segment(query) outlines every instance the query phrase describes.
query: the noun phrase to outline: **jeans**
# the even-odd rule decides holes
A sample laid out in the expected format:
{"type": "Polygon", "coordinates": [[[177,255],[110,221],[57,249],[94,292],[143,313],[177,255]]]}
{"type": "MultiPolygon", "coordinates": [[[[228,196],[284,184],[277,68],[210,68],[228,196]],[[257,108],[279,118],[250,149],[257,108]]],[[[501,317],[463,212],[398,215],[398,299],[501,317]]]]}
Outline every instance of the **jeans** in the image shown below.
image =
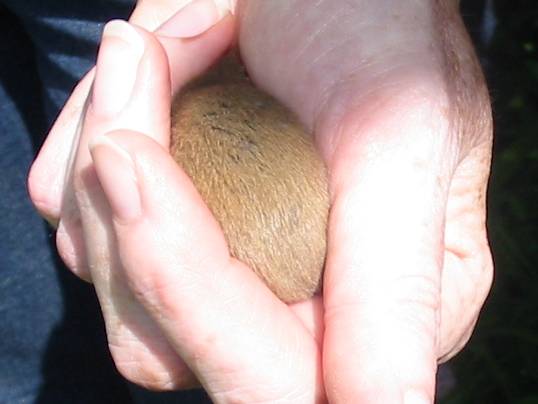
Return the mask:
{"type": "Polygon", "coordinates": [[[155,403],[170,402],[191,403],[208,402],[201,391],[159,394],[147,392],[126,382],[115,369],[107,347],[104,325],[93,288],[75,277],[63,266],[56,253],[53,232],[35,212],[26,192],[26,178],[31,162],[52,124],[75,84],[94,63],[103,23],[113,18],[127,18],[133,6],[132,0],[0,0],[0,211],[2,215],[0,222],[0,403],[155,403]]]}

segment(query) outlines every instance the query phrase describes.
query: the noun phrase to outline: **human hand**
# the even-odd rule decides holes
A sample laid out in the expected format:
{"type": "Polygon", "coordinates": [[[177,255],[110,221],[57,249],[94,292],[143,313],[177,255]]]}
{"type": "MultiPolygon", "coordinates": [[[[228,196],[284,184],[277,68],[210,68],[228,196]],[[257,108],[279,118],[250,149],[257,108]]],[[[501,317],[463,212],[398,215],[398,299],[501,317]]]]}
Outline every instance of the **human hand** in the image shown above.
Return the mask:
{"type": "MultiPolygon", "coordinates": [[[[166,23],[162,28],[158,47],[153,36],[143,37],[153,45],[146,47],[144,60],[151,59],[136,70],[140,47],[132,49],[119,46],[126,41],[112,33],[99,52],[105,56],[100,67],[102,80],[93,83],[93,89],[87,101],[83,101],[94,77],[86,78],[76,90],[55,125],[33,167],[29,177],[29,186],[32,199],[44,215],[57,219],[54,215],[62,213],[57,236],[57,244],[60,254],[69,267],[80,277],[94,282],[104,314],[110,348],[119,370],[129,379],[133,379],[148,387],[161,388],[175,388],[191,386],[196,380],[189,370],[177,357],[156,326],[133,296],[116,278],[110,270],[115,259],[109,252],[110,239],[105,224],[101,221],[100,201],[89,196],[86,174],[90,158],[87,145],[93,133],[103,133],[116,128],[152,128],[146,132],[165,148],[169,140],[170,114],[169,106],[171,93],[204,70],[230,46],[234,32],[233,19],[228,16],[212,28],[207,26],[208,20],[202,19],[199,27],[192,25],[201,10],[189,8],[178,13],[171,22],[175,30],[183,26],[182,20],[189,21],[189,36],[198,28],[203,33],[191,39],[172,39],[166,23]],[[138,100],[131,103],[133,107],[110,120],[111,113],[129,98],[128,89],[137,74],[145,75],[132,93],[138,100]],[[152,111],[151,119],[141,122],[141,111],[152,111]],[[107,53],[118,52],[119,60],[111,64],[107,53]],[[80,110],[85,102],[84,114],[79,121],[80,110]],[[157,104],[155,108],[147,102],[153,98],[157,104]],[[80,120],[80,137],[75,135],[80,120]],[[96,97],[103,99],[100,103],[93,102],[96,97]],[[162,88],[168,82],[167,90],[162,88]],[[167,73],[170,68],[172,75],[167,73]]],[[[208,4],[203,0],[196,3],[208,4]]]]}
{"type": "Polygon", "coordinates": [[[170,156],[162,140],[170,136],[170,82],[164,51],[154,36],[119,22],[107,24],[97,64],[95,83],[74,165],[74,188],[81,217],[88,263],[105,319],[111,352],[120,371],[133,381],[154,388],[185,388],[195,382],[191,370],[216,402],[242,399],[271,402],[285,397],[293,401],[315,402],[323,399],[319,345],[320,325],[313,316],[321,313],[319,298],[288,307],[274,296],[249,268],[230,256],[221,230],[188,178],[170,156]],[[137,64],[133,54],[142,58],[137,64]]]}
{"type": "MultiPolygon", "coordinates": [[[[85,251],[81,226],[80,212],[76,204],[72,181],[74,157],[79,146],[80,130],[84,122],[85,108],[89,104],[90,90],[94,80],[95,70],[93,67],[75,88],[48,135],[32,167],[28,182],[31,199],[42,216],[47,219],[52,226],[57,228],[56,238],[59,252],[66,265],[78,276],[87,281],[91,281],[85,251]]],[[[186,82],[203,71],[221,54],[226,50],[232,40],[231,21],[197,40],[189,40],[208,30],[235,7],[235,0],[139,0],[128,21],[149,31],[158,30],[160,41],[167,53],[173,71],[171,87],[174,94],[186,82]],[[176,62],[195,54],[188,65],[178,66],[176,62]],[[179,46],[178,39],[184,39],[183,46],[179,46]]]]}
{"type": "Polygon", "coordinates": [[[285,4],[273,2],[244,2],[239,10],[240,28],[239,40],[243,60],[254,82],[291,107],[313,132],[330,172],[331,212],[324,284],[324,313],[323,366],[325,386],[330,402],[401,402],[403,396],[430,403],[433,399],[436,365],[456,354],[468,340],[492,281],[492,265],[485,227],[485,198],[492,141],[492,124],[488,95],[478,63],[460,18],[456,1],[326,1],[292,0],[285,4]]]}
{"type": "Polygon", "coordinates": [[[398,401],[409,388],[431,397],[437,358],[446,359],[459,350],[469,336],[491,281],[491,265],[484,227],[484,195],[488,172],[491,137],[489,109],[486,92],[453,3],[442,5],[397,3],[386,13],[386,6],[356,3],[320,2],[315,9],[311,3],[296,0],[285,4],[249,3],[242,10],[241,49],[248,70],[257,83],[291,106],[314,131],[331,173],[333,206],[329,235],[329,251],[324,297],[327,327],[324,343],[324,370],[328,396],[333,401],[373,401],[374,396],[381,402],[398,401]],[[255,50],[261,40],[274,61],[270,65],[255,50]],[[315,26],[324,27],[325,34],[314,41],[306,35],[315,26]],[[288,35],[305,39],[293,42],[282,39],[288,35]],[[291,19],[298,9],[303,12],[301,19],[291,19]],[[444,38],[436,29],[436,23],[443,25],[444,38]],[[261,37],[260,32],[271,32],[275,35],[261,37]],[[295,63],[283,63],[296,56],[295,63]],[[290,30],[282,30],[288,21],[290,30]],[[327,24],[327,13],[333,16],[327,24]]]}
{"type": "MultiPolygon", "coordinates": [[[[37,207],[48,217],[56,221],[55,212],[60,212],[61,220],[57,235],[58,248],[67,265],[81,278],[93,281],[103,310],[111,352],[120,372],[130,379],[149,388],[172,388],[189,387],[197,381],[180,359],[172,353],[172,348],[113,270],[119,260],[113,252],[109,226],[102,218],[106,211],[103,200],[91,193],[92,186],[87,145],[93,133],[107,131],[118,125],[123,128],[136,127],[144,129],[166,148],[168,143],[169,111],[167,91],[155,91],[159,86],[151,76],[159,69],[163,69],[163,57],[149,40],[148,46],[153,62],[144,66],[146,78],[141,79],[144,87],[133,90],[133,95],[143,100],[154,97],[158,100],[155,107],[143,102],[134,102],[130,109],[124,108],[114,121],[110,119],[111,110],[117,108],[129,98],[128,87],[132,85],[133,73],[123,62],[136,66],[135,59],[139,57],[126,49],[113,47],[116,25],[108,25],[108,39],[101,47],[100,79],[93,81],[94,72],[81,83],[61,115],[33,167],[29,182],[32,198],[37,207]],[[141,111],[156,111],[159,107],[163,114],[156,114],[150,122],[140,122],[141,111]],[[113,60],[106,55],[114,52],[123,55],[113,60]],[[75,123],[79,123],[80,137],[75,137],[75,123]],[[87,100],[85,94],[92,83],[93,89],[87,100]],[[65,170],[69,173],[64,177],[59,174],[65,170]]],[[[222,23],[211,32],[180,44],[167,36],[189,37],[203,31],[214,23],[213,18],[196,18],[210,13],[212,1],[193,2],[193,7],[184,9],[171,20],[158,29],[159,40],[165,49],[171,64],[172,93],[214,61],[231,42],[230,21],[222,23]]],[[[295,310],[308,312],[312,304],[295,305],[295,310]]],[[[169,77],[165,71],[160,77],[169,77]]],[[[141,6],[150,4],[145,2],[141,6]]]]}

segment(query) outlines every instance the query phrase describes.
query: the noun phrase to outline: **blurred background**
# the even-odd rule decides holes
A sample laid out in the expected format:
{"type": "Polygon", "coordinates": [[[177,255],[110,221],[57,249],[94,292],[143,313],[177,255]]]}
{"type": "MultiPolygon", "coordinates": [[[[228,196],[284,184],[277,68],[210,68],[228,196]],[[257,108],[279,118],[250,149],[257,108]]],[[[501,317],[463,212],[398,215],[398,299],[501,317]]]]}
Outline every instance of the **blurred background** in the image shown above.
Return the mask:
{"type": "Polygon", "coordinates": [[[463,14],[480,56],[489,84],[495,119],[495,136],[493,168],[489,191],[489,233],[496,269],[493,287],[472,339],[465,349],[450,364],[449,378],[453,383],[446,396],[438,401],[442,404],[474,403],[538,404],[538,144],[538,0],[461,0],[463,14]]]}

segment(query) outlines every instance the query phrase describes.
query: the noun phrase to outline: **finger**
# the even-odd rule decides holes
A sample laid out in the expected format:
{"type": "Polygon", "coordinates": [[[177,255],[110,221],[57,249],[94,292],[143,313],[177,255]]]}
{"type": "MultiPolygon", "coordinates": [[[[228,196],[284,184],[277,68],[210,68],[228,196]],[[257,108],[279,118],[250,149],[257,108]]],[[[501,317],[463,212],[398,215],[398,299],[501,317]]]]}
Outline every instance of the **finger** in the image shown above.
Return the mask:
{"type": "MultiPolygon", "coordinates": [[[[86,120],[84,126],[92,126],[97,123],[105,125],[112,121],[115,127],[137,130],[146,133],[167,149],[169,141],[171,92],[169,81],[174,81],[179,88],[206,70],[229,45],[234,28],[228,19],[199,37],[187,40],[158,36],[159,44],[154,36],[142,29],[135,26],[123,33],[123,28],[128,25],[121,21],[113,21],[106,25],[104,40],[99,52],[96,78],[86,120]],[[115,46],[127,39],[131,42],[129,47],[115,46]],[[122,31],[116,35],[115,30],[122,31]]],[[[84,155],[88,155],[86,145],[80,145],[84,155]]],[[[88,139],[83,135],[81,142],[88,139]]]]}
{"type": "MultiPolygon", "coordinates": [[[[87,148],[90,133],[103,133],[114,128],[132,128],[147,133],[164,146],[168,148],[170,121],[170,94],[206,69],[225,51],[233,36],[233,23],[229,17],[215,26],[206,33],[194,39],[181,40],[164,37],[160,39],[166,53],[151,35],[139,28],[134,28],[144,43],[144,60],[148,61],[129,71],[129,58],[118,57],[120,53],[114,43],[121,45],[121,39],[114,39],[110,43],[101,45],[99,70],[103,73],[95,84],[85,119],[76,159],[78,172],[90,163],[87,148]],[[169,63],[172,69],[171,74],[161,74],[156,71],[169,71],[169,63]],[[136,77],[133,89],[119,88],[133,86],[132,80],[136,77]],[[169,81],[177,88],[171,91],[169,81]],[[99,103],[93,101],[96,97],[103,101],[99,103]]],[[[69,178],[64,187],[62,218],[57,235],[57,244],[60,254],[69,268],[81,278],[88,280],[90,276],[86,266],[86,257],[82,235],[80,212],[76,208],[73,178],[69,178]]],[[[116,26],[122,22],[114,22],[110,26],[116,26]]],[[[123,54],[128,55],[129,51],[124,50],[123,54]]],[[[132,36],[136,46],[136,38],[132,36]]]]}
{"type": "Polygon", "coordinates": [[[445,237],[445,252],[442,285],[442,303],[439,351],[440,361],[446,361],[461,350],[470,337],[482,306],[490,290],[493,277],[493,264],[487,236],[486,221],[486,197],[491,157],[492,129],[490,125],[487,129],[489,139],[473,148],[457,167],[451,182],[449,193],[445,237]]]}
{"type": "Polygon", "coordinates": [[[65,183],[72,157],[72,151],[76,145],[77,134],[80,130],[82,115],[94,76],[93,68],[80,82],[75,88],[48,135],[38,155],[31,168],[28,179],[28,187],[31,200],[41,215],[55,227],[58,225],[65,183]]]}
{"type": "MultiPolygon", "coordinates": [[[[228,11],[234,6],[226,1],[217,1],[217,7],[212,8],[202,4],[175,14],[178,8],[177,2],[161,3],[157,6],[153,3],[143,2],[137,7],[131,19],[142,27],[151,30],[159,27],[166,18],[172,16],[163,27],[169,33],[162,33],[161,40],[166,51],[172,67],[173,94],[187,81],[198,75],[216,60],[229,46],[233,37],[234,25],[231,18],[224,18],[228,11]],[[180,27],[187,25],[192,32],[185,31],[186,37],[198,36],[190,40],[178,40],[180,32],[172,38],[171,26],[180,27]],[[203,19],[203,11],[207,11],[211,19],[203,19]],[[224,17],[222,25],[217,23],[224,17]],[[183,62],[189,60],[188,64],[183,62]]],[[[66,190],[71,170],[70,163],[78,145],[78,137],[84,117],[84,110],[95,73],[93,68],[76,87],[57,119],[31,168],[28,180],[28,186],[30,197],[40,214],[56,228],[60,219],[62,204],[72,202],[72,189],[66,190]]],[[[61,242],[67,250],[63,255],[71,258],[68,263],[75,263],[76,251],[71,242],[61,242]]],[[[77,237],[69,236],[66,240],[77,240],[77,237]]],[[[66,230],[65,234],[73,234],[74,230],[66,230]]]]}
{"type": "Polygon", "coordinates": [[[316,340],[285,304],[278,300],[252,271],[230,256],[221,230],[189,179],[164,149],[149,138],[124,131],[120,131],[96,139],[92,146],[92,154],[97,174],[113,213],[116,238],[125,275],[134,294],[161,328],[176,351],[196,374],[215,402],[231,401],[272,402],[284,399],[311,403],[323,396],[320,376],[320,357],[316,340]]]}
{"type": "Polygon", "coordinates": [[[232,44],[235,31],[235,19],[230,17],[235,11],[236,0],[187,0],[179,2],[175,1],[162,1],[157,4],[140,0],[129,21],[155,32],[167,53],[170,64],[172,87],[172,93],[176,94],[183,84],[203,72],[221,56],[232,44]],[[190,60],[187,65],[184,60],[190,60]]]}
{"type": "Polygon", "coordinates": [[[74,274],[82,280],[92,283],[92,278],[89,270],[84,241],[82,237],[82,224],[79,210],[75,202],[64,205],[71,207],[68,213],[66,208],[62,214],[64,219],[59,222],[56,234],[56,243],[58,254],[66,266],[74,274]]]}
{"type": "MultiPolygon", "coordinates": [[[[177,356],[156,325],[129,291],[117,269],[119,263],[112,234],[107,202],[103,197],[93,171],[87,147],[89,141],[95,136],[116,128],[137,128],[147,131],[154,139],[162,144],[167,144],[170,128],[170,87],[167,56],[159,43],[150,33],[118,20],[107,25],[98,57],[95,80],[74,165],[72,188],[80,216],[72,225],[78,227],[80,240],[84,240],[83,248],[104,316],[108,340],[112,355],[119,371],[130,380],[151,389],[175,389],[190,386],[195,378],[181,359],[177,356]]],[[[62,215],[62,223],[68,231],[74,216],[62,215]]]]}
{"type": "Polygon", "coordinates": [[[228,13],[224,14],[217,24],[212,26],[201,34],[195,37],[190,37],[178,40],[178,36],[172,36],[173,32],[170,27],[178,27],[191,18],[192,14],[182,10],[165,23],[161,28],[157,29],[156,34],[159,40],[167,53],[170,65],[172,94],[176,94],[182,86],[205,71],[226,51],[230,48],[233,42],[235,34],[235,19],[228,13]],[[189,60],[189,63],[185,63],[184,60],[189,60]]]}
{"type": "Polygon", "coordinates": [[[74,152],[73,172],[69,172],[64,185],[60,225],[56,237],[58,250],[66,265],[76,274],[86,280],[92,279],[87,267],[87,256],[84,245],[81,213],[77,203],[75,176],[88,166],[90,159],[87,149],[87,143],[93,133],[103,133],[114,127],[137,127],[151,134],[158,141],[167,146],[170,126],[170,90],[167,57],[155,38],[139,29],[139,33],[134,29],[130,30],[122,37],[121,28],[125,23],[115,21],[107,25],[96,68],[96,78],[91,91],[74,152]]]}
{"type": "Polygon", "coordinates": [[[179,20],[184,27],[180,27],[173,23],[169,27],[171,36],[178,37],[192,37],[198,35],[213,25],[227,13],[234,13],[236,0],[162,0],[158,2],[142,0],[138,0],[136,7],[128,21],[144,28],[152,32],[156,30],[168,21],[175,20],[179,20]]]}
{"type": "Polygon", "coordinates": [[[333,203],[331,212],[328,257],[324,286],[325,321],[324,354],[325,383],[331,402],[406,403],[433,403],[435,376],[437,363],[441,273],[443,254],[443,234],[447,191],[451,173],[446,156],[453,149],[445,137],[447,126],[439,116],[436,105],[423,102],[417,90],[416,98],[404,97],[401,101],[394,97],[384,103],[380,113],[362,114],[363,119],[358,121],[355,114],[342,135],[342,145],[336,152],[332,169],[333,203]]]}

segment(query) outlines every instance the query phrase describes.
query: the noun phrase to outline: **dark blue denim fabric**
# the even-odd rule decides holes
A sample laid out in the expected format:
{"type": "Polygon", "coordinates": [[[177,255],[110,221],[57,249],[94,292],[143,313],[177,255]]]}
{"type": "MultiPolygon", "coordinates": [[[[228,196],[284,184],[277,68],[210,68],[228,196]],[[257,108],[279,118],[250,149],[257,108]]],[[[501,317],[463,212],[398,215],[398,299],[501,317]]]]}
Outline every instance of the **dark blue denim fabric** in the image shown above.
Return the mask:
{"type": "Polygon", "coordinates": [[[184,394],[157,394],[146,392],[126,383],[117,373],[108,352],[102,319],[93,288],[77,279],[63,267],[55,252],[53,233],[34,211],[27,195],[26,178],[30,164],[44,137],[75,84],[94,62],[103,23],[113,18],[127,18],[133,5],[131,0],[92,0],[88,1],[66,0],[0,0],[0,211],[2,215],[0,222],[0,403],[120,403],[205,402],[200,391],[184,394]]]}

